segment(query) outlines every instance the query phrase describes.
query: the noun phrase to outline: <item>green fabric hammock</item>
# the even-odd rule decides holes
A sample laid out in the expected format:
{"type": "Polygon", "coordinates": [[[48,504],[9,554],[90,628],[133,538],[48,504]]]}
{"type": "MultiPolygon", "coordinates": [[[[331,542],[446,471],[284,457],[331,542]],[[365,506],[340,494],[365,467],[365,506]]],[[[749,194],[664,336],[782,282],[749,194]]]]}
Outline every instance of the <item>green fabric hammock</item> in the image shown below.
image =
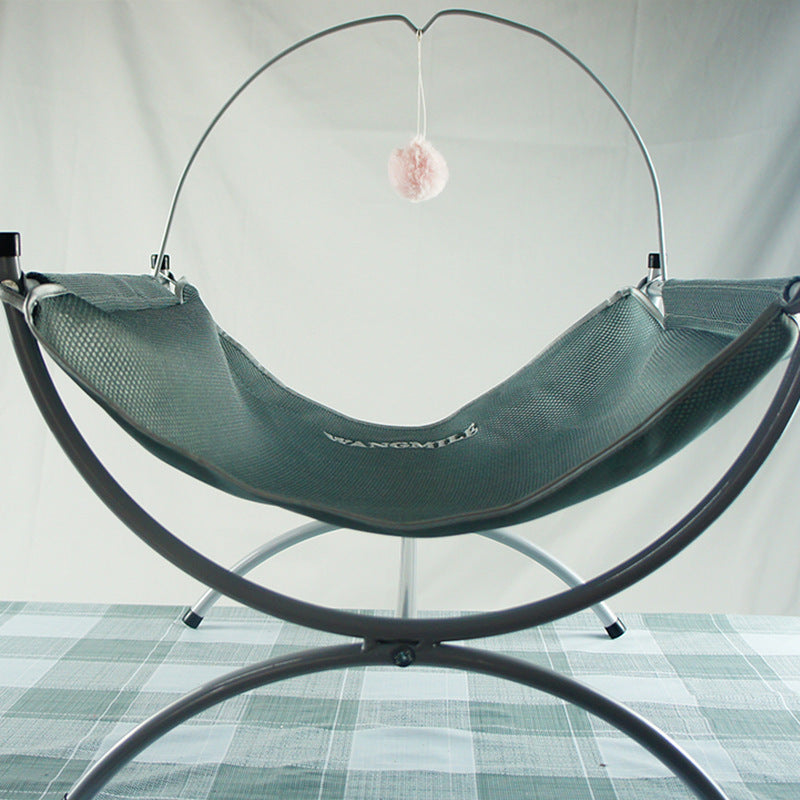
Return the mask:
{"type": "Polygon", "coordinates": [[[663,286],[664,318],[638,289],[625,289],[591,312],[513,376],[443,420],[420,427],[394,427],[353,420],[300,395],[283,385],[217,326],[193,286],[185,287],[183,302],[151,276],[35,275],[43,284],[29,306],[29,324],[42,345],[71,376],[143,445],[171,465],[235,495],[279,505],[343,526],[402,535],[436,535],[489,528],[534,518],[603,492],[654,467],[721,417],[782,357],[795,339],[795,323],[781,310],[792,279],[717,282],[668,280],[663,286]]]}

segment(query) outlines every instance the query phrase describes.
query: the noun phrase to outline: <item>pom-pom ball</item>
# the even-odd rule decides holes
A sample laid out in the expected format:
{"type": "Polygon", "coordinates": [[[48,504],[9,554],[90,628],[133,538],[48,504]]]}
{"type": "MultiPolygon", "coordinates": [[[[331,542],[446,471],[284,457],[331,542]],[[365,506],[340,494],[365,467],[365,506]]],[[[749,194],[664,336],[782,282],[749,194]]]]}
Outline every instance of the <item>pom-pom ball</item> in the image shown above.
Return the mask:
{"type": "Polygon", "coordinates": [[[389,180],[394,189],[403,197],[413,202],[420,202],[437,196],[444,189],[449,177],[449,171],[444,157],[422,136],[417,136],[404,148],[397,148],[390,155],[388,165],[389,180]]]}

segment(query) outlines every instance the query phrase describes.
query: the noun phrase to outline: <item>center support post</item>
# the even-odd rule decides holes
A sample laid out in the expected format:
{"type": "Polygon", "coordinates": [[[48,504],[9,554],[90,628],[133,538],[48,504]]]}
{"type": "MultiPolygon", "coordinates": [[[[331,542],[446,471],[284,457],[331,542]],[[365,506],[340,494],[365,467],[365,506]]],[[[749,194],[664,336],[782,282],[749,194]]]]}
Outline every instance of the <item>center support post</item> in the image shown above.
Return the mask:
{"type": "Polygon", "coordinates": [[[402,618],[411,618],[416,616],[417,610],[416,594],[417,582],[417,540],[410,537],[403,537],[401,541],[400,576],[398,590],[397,615],[402,618]]]}

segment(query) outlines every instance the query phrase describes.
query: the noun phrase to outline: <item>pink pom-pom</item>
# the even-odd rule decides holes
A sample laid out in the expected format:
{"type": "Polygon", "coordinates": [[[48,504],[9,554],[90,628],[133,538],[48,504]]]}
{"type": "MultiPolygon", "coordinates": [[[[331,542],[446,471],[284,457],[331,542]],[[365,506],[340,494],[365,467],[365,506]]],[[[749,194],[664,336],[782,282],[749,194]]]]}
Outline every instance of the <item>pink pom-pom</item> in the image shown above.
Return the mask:
{"type": "Polygon", "coordinates": [[[421,136],[417,136],[404,148],[397,148],[390,155],[388,165],[389,180],[396,191],[403,197],[413,202],[420,202],[437,196],[444,189],[449,177],[449,171],[445,159],[428,141],[421,136]]]}

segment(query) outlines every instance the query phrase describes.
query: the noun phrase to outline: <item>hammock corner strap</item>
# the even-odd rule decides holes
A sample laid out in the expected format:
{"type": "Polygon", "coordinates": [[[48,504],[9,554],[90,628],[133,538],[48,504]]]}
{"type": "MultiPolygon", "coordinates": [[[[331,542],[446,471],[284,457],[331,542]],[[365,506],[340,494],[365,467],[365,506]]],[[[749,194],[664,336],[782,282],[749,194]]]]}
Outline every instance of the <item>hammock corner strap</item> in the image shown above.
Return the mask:
{"type": "MultiPolygon", "coordinates": [[[[491,636],[542,624],[597,604],[656,570],[701,534],[739,494],[775,445],[800,399],[797,277],[744,281],[667,279],[660,195],[655,171],[637,129],[609,90],[575,55],[540,31],[485,13],[453,9],[437,13],[420,29],[400,14],[371,17],[330,28],[289,47],[250,76],[232,95],[203,134],[177,184],[160,248],[149,275],[61,274],[21,271],[19,234],[0,232],[0,291],[19,363],[42,415],[76,468],[113,512],[154,550],[207,586],[257,610],[302,625],[362,639],[362,644],[329,647],[276,659],[239,670],[203,686],[146,720],[87,770],[66,796],[70,800],[90,800],[136,754],[180,723],[227,698],[285,678],[351,666],[423,664],[476,671],[528,685],[572,702],[614,725],[657,756],[701,798],[724,800],[725,794],[686,753],[639,716],[586,687],[531,664],[446,642],[491,636]],[[438,423],[410,428],[371,424],[346,417],[287,388],[216,324],[196,289],[169,274],[165,250],[178,196],[200,148],[229,105],[269,66],[304,45],[338,31],[375,22],[400,21],[420,36],[439,18],[459,14],[508,25],[552,44],[589,74],[619,110],[638,143],[651,175],[656,201],[659,257],[652,262],[648,281],[620,291],[589,312],[514,375],[438,423]],[[479,532],[547,562],[494,529],[532,519],[598,495],[653,468],[718,421],[791,350],[786,370],[766,413],[739,457],[695,508],[644,549],[599,576],[585,582],[563,569],[568,590],[517,607],[444,619],[417,619],[406,587],[400,617],[366,615],[318,606],[274,592],[243,577],[266,550],[228,570],[191,548],[142,509],[113,478],[84,441],[57,393],[42,357],[42,349],[140,444],[169,464],[233,495],[298,511],[318,520],[273,546],[268,553],[339,526],[402,537],[403,545],[417,538],[479,532]]],[[[617,636],[625,628],[611,615],[608,632],[617,636]]],[[[185,621],[196,626],[203,616],[191,610],[185,621]]],[[[413,551],[403,549],[404,563],[413,564],[413,551]]]]}

